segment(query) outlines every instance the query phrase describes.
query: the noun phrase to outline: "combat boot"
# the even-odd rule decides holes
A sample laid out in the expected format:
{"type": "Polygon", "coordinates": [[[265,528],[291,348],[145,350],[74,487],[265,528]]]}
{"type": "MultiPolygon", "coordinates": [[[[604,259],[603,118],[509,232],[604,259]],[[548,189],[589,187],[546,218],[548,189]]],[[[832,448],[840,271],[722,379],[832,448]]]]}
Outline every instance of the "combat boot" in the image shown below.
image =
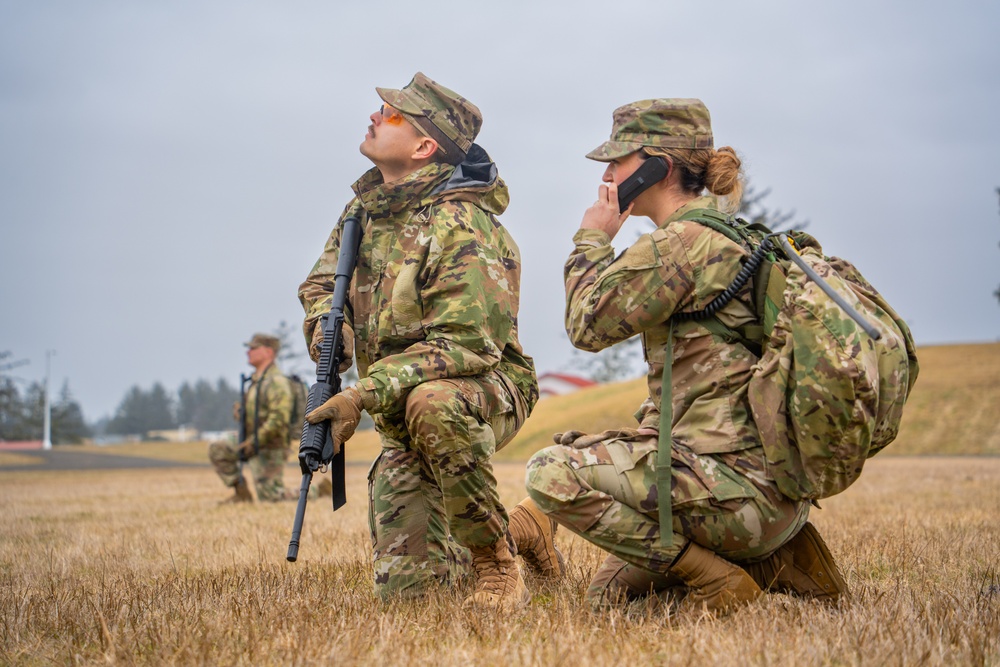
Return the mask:
{"type": "Polygon", "coordinates": [[[557,528],[555,521],[547,517],[529,497],[525,499],[510,512],[509,530],[517,551],[517,555],[522,556],[529,570],[537,576],[545,578],[559,578],[565,571],[565,563],[563,555],[554,545],[554,538],[557,528]]]}
{"type": "Polygon", "coordinates": [[[680,578],[671,572],[658,573],[627,563],[614,555],[608,555],[590,582],[585,597],[595,611],[607,609],[642,600],[646,601],[652,608],[673,608],[688,593],[688,588],[680,578]]]}
{"type": "Polygon", "coordinates": [[[764,561],[741,565],[762,590],[786,593],[819,600],[833,605],[841,598],[850,595],[847,586],[826,544],[813,525],[807,522],[797,534],[764,561]]]}
{"type": "Polygon", "coordinates": [[[679,606],[679,611],[705,611],[720,616],[726,615],[738,607],[751,602],[758,598],[762,593],[761,589],[747,573],[738,566],[693,542],[689,542],[670,567],[670,572],[678,576],[691,589],[679,606]]]}
{"type": "Polygon", "coordinates": [[[504,611],[512,611],[522,607],[530,601],[530,595],[524,583],[515,559],[511,552],[506,539],[502,538],[490,546],[470,548],[476,577],[475,592],[464,601],[463,607],[488,607],[504,611]]]}
{"type": "Polygon", "coordinates": [[[230,504],[247,502],[252,503],[253,501],[253,497],[246,482],[245,478],[240,477],[234,485],[234,495],[219,504],[230,504]]]}

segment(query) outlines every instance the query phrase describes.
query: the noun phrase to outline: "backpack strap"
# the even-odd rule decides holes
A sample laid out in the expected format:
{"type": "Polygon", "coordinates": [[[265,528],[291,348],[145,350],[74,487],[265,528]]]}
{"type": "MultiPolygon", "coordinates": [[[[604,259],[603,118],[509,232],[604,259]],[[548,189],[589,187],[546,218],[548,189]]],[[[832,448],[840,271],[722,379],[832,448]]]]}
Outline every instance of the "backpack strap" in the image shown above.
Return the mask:
{"type": "Polygon", "coordinates": [[[672,370],[674,325],[672,318],[668,323],[668,333],[665,358],[663,363],[659,430],[656,463],[656,481],[658,512],[658,520],[660,528],[660,545],[668,549],[673,546],[672,501],[671,497],[672,487],[672,370]]]}
{"type": "Polygon", "coordinates": [[[674,321],[697,320],[712,333],[732,342],[741,342],[759,357],[765,327],[759,322],[741,327],[741,332],[731,329],[715,316],[753,276],[762,261],[773,250],[767,237],[761,244],[749,230],[770,234],[770,230],[762,225],[750,225],[714,209],[703,208],[692,210],[680,220],[697,222],[725,236],[735,243],[753,249],[734,281],[703,310],[692,313],[675,313],[668,322],[669,327],[662,376],[659,431],[656,464],[656,483],[661,546],[669,548],[673,545],[673,527],[671,493],[672,487],[672,376],[674,321]]]}

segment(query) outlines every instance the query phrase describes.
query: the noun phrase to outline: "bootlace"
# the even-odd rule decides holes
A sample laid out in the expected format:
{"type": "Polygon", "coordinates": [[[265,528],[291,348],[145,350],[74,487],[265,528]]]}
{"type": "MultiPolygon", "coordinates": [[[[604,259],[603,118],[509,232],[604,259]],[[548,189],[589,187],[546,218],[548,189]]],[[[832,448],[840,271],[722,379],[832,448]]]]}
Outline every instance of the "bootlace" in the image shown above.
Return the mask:
{"type": "Polygon", "coordinates": [[[485,550],[472,550],[473,565],[477,575],[477,590],[503,595],[510,580],[507,574],[508,568],[500,564],[497,560],[497,556],[491,547],[485,550]]]}

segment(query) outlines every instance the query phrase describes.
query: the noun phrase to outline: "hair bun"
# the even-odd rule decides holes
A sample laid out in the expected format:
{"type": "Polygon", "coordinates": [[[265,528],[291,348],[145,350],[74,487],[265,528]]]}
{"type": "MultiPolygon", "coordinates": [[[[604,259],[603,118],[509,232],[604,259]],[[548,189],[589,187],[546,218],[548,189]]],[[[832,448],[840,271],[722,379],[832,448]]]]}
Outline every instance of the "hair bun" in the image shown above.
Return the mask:
{"type": "Polygon", "coordinates": [[[713,152],[706,169],[705,182],[707,189],[713,194],[725,196],[733,193],[740,186],[740,171],[742,163],[735,150],[727,145],[713,152]]]}

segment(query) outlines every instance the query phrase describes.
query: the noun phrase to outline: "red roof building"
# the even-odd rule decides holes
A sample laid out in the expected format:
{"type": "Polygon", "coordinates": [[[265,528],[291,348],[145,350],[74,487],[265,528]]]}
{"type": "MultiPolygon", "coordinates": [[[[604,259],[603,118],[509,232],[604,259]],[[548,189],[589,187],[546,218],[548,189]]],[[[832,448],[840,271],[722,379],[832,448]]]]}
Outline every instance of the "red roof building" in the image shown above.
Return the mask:
{"type": "Polygon", "coordinates": [[[538,377],[540,397],[568,394],[597,384],[599,384],[589,379],[573,375],[557,373],[544,373],[538,377]]]}

